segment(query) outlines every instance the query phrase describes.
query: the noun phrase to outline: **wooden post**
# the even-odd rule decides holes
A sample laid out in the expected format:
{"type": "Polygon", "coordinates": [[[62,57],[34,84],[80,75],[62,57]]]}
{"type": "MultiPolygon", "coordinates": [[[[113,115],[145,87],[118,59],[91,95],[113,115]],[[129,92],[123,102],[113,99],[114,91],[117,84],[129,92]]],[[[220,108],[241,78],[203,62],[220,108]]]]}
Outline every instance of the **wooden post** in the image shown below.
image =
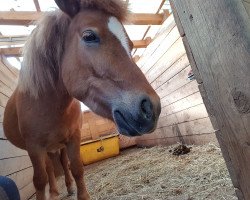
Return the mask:
{"type": "Polygon", "coordinates": [[[216,132],[216,135],[220,145],[238,198],[242,200],[250,200],[250,23],[249,16],[242,0],[171,0],[173,10],[177,25],[183,38],[184,44],[194,72],[200,85],[199,87],[205,104],[216,132]]]}

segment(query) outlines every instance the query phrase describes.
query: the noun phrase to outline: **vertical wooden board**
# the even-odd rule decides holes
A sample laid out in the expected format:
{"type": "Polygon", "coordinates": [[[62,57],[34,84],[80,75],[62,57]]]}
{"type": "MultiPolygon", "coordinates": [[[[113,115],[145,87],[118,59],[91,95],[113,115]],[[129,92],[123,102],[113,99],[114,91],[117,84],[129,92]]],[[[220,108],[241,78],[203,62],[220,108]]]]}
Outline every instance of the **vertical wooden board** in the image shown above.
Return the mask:
{"type": "Polygon", "coordinates": [[[1,160],[0,163],[0,175],[2,176],[6,176],[30,167],[32,166],[29,156],[19,156],[21,157],[10,158],[1,160]]]}
{"type": "Polygon", "coordinates": [[[178,29],[181,37],[182,37],[186,34],[185,33],[182,26],[177,12],[176,11],[175,7],[172,1],[173,0],[170,0],[170,4],[173,11],[173,15],[178,29]]]}
{"type": "Polygon", "coordinates": [[[27,151],[20,149],[16,147],[7,140],[0,140],[0,148],[1,146],[0,155],[0,163],[2,159],[4,159],[13,157],[22,156],[28,155],[27,152],[27,151]]]}
{"type": "Polygon", "coordinates": [[[225,158],[232,178],[234,186],[238,192],[239,199],[250,199],[250,149],[250,131],[249,127],[250,121],[250,78],[250,55],[249,51],[250,43],[250,22],[249,17],[242,2],[237,0],[213,0],[209,1],[203,0],[175,0],[174,4],[178,13],[198,69],[206,91],[208,100],[213,108],[218,127],[221,133],[220,142],[222,148],[224,148],[223,155],[225,158]]]}
{"type": "Polygon", "coordinates": [[[242,0],[242,1],[247,12],[249,16],[250,19],[250,0],[242,0]]]}

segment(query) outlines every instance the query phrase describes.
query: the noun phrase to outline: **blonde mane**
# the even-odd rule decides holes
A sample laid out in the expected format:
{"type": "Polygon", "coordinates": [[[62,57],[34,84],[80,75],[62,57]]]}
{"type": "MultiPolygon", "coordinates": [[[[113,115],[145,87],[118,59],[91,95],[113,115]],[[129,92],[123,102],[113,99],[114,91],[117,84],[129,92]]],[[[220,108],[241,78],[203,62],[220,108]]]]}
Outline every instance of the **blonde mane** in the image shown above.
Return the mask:
{"type": "MultiPolygon", "coordinates": [[[[20,71],[19,82],[18,89],[23,92],[28,92],[32,96],[36,98],[49,88],[56,88],[55,85],[59,78],[59,71],[64,50],[65,49],[64,44],[65,39],[71,19],[70,17],[65,14],[61,11],[54,11],[46,14],[36,23],[37,27],[33,31],[26,43],[23,49],[23,58],[22,67],[20,71]]],[[[125,21],[127,14],[127,6],[125,2],[118,0],[81,0],[81,9],[96,9],[101,10],[117,18],[121,21],[125,21]]]]}
{"type": "Polygon", "coordinates": [[[19,78],[19,90],[25,92],[29,92],[31,96],[38,97],[44,91],[49,87],[55,88],[55,83],[59,77],[59,68],[64,49],[64,42],[68,27],[70,23],[70,18],[64,14],[60,10],[55,12],[51,12],[43,16],[37,23],[37,27],[33,31],[29,37],[23,49],[23,60],[19,78]]]}

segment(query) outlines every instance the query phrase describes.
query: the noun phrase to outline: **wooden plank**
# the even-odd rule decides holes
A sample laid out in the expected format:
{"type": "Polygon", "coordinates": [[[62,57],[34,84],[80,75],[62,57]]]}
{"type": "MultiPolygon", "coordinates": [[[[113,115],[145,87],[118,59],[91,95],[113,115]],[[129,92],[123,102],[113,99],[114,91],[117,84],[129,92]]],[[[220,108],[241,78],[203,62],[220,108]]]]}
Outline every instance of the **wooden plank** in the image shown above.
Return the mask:
{"type": "Polygon", "coordinates": [[[162,117],[165,116],[181,111],[189,108],[203,103],[203,102],[202,98],[199,92],[197,92],[187,97],[173,103],[162,108],[162,113],[161,115],[162,117]]]}
{"type": "Polygon", "coordinates": [[[5,96],[10,97],[12,95],[13,91],[13,90],[0,80],[0,93],[4,94],[5,96]]]}
{"type": "Polygon", "coordinates": [[[4,72],[4,69],[3,71],[1,67],[0,70],[0,79],[4,84],[10,88],[10,89],[15,90],[17,83],[18,80],[17,79],[13,79],[7,76],[4,72]]]}
{"type": "Polygon", "coordinates": [[[207,101],[212,106],[219,130],[222,136],[218,138],[234,185],[238,198],[247,200],[250,199],[250,149],[250,89],[250,56],[249,52],[250,40],[250,23],[249,16],[242,2],[238,0],[213,0],[209,1],[203,0],[175,0],[173,2],[178,13],[190,47],[205,88],[207,101]]]}
{"type": "Polygon", "coordinates": [[[15,181],[16,185],[19,190],[23,188],[29,184],[33,181],[33,167],[28,167],[30,168],[27,168],[23,170],[19,171],[8,176],[10,178],[15,181]]]}
{"type": "Polygon", "coordinates": [[[25,41],[0,41],[0,48],[6,48],[2,46],[11,46],[20,45],[24,45],[25,41]]]}
{"type": "Polygon", "coordinates": [[[157,138],[150,139],[146,140],[143,140],[139,138],[136,139],[137,146],[142,147],[150,147],[158,145],[171,145],[184,141],[185,144],[190,145],[196,144],[197,145],[203,145],[208,143],[212,143],[217,144],[217,140],[214,133],[209,133],[207,134],[192,135],[186,136],[182,136],[181,138],[177,136],[173,137],[157,138]]]}
{"type": "Polygon", "coordinates": [[[151,38],[147,38],[143,40],[133,40],[132,43],[133,41],[133,45],[134,47],[132,48],[146,48],[151,42],[152,41],[151,38]]]}
{"type": "Polygon", "coordinates": [[[158,128],[151,134],[147,134],[139,137],[143,139],[143,140],[150,139],[158,138],[173,137],[178,136],[180,137],[190,135],[196,135],[203,134],[214,133],[215,131],[212,126],[210,119],[207,117],[205,118],[203,118],[195,120],[177,124],[172,125],[164,127],[158,128]]]}
{"type": "MultiPolygon", "coordinates": [[[[0,131],[2,130],[2,125],[4,114],[4,107],[0,106],[0,128],[1,126],[0,131]]],[[[1,135],[1,134],[0,133],[0,135],[1,135]]]]}
{"type": "Polygon", "coordinates": [[[23,156],[28,155],[27,152],[27,151],[20,149],[16,147],[8,141],[6,140],[0,140],[1,151],[0,154],[0,160],[1,160],[13,157],[23,156]]]}
{"type": "Polygon", "coordinates": [[[20,157],[10,158],[1,160],[0,163],[0,171],[2,176],[6,176],[17,172],[30,167],[32,166],[29,156],[22,156],[20,157]]]}
{"type": "Polygon", "coordinates": [[[17,75],[12,72],[5,64],[0,61],[0,67],[1,71],[5,74],[4,75],[9,77],[10,79],[17,80],[17,75]]]}
{"type": "Polygon", "coordinates": [[[19,70],[10,64],[5,56],[1,56],[1,61],[13,74],[14,72],[14,76],[15,74],[18,78],[19,72],[19,70]]]}
{"type": "Polygon", "coordinates": [[[200,84],[202,83],[202,79],[201,74],[200,74],[198,69],[194,58],[190,47],[186,38],[186,36],[185,36],[182,38],[183,42],[187,55],[188,58],[191,66],[192,66],[192,70],[195,75],[195,77],[196,81],[200,84]]]}
{"type": "Polygon", "coordinates": [[[151,67],[155,65],[160,58],[163,57],[163,56],[171,47],[180,37],[178,32],[177,27],[174,27],[168,35],[160,44],[157,48],[155,52],[151,55],[149,60],[142,66],[140,67],[142,71],[146,74],[151,68],[151,67]]]}
{"type": "Polygon", "coordinates": [[[5,135],[4,134],[3,127],[3,123],[1,121],[0,126],[0,139],[6,139],[5,135]]]}
{"type": "Polygon", "coordinates": [[[193,94],[198,92],[199,91],[197,82],[196,81],[193,81],[189,82],[173,92],[169,94],[163,98],[161,98],[161,106],[163,107],[167,106],[171,104],[187,97],[193,94]]]}
{"type": "Polygon", "coordinates": [[[185,68],[189,65],[189,62],[187,57],[185,53],[184,55],[163,72],[159,77],[152,82],[151,81],[151,86],[155,89],[159,88],[161,86],[166,82],[182,71],[185,68]]]}
{"type": "Polygon", "coordinates": [[[157,39],[160,35],[168,33],[176,24],[174,18],[172,14],[162,23],[162,24],[159,29],[156,35],[155,36],[157,39]]]}
{"type": "Polygon", "coordinates": [[[191,80],[188,79],[188,73],[190,72],[191,68],[192,67],[188,66],[181,71],[177,74],[162,85],[156,89],[157,94],[162,98],[166,96],[184,85],[191,81],[191,80]]]}
{"type": "Polygon", "coordinates": [[[0,92],[0,106],[5,107],[9,98],[5,95],[0,92]]]}
{"type": "Polygon", "coordinates": [[[150,70],[146,73],[146,76],[150,82],[152,82],[164,72],[170,66],[174,63],[181,57],[186,53],[181,39],[180,37],[170,48],[157,62],[154,66],[149,66],[150,70]]]}
{"type": "Polygon", "coordinates": [[[128,16],[128,21],[133,24],[136,25],[160,25],[162,24],[164,19],[164,15],[162,14],[149,14],[141,13],[133,14],[133,13],[128,16]]]}
{"type": "Polygon", "coordinates": [[[14,56],[18,57],[22,56],[22,47],[9,47],[5,48],[0,48],[0,55],[10,56],[14,56]]]}
{"type": "Polygon", "coordinates": [[[35,189],[33,183],[34,182],[29,183],[28,185],[23,188],[19,190],[20,195],[20,199],[23,200],[27,200],[31,198],[35,193],[35,189]]]}
{"type": "MultiPolygon", "coordinates": [[[[25,26],[29,25],[32,21],[35,21],[39,19],[45,12],[22,11],[17,11],[19,12],[13,11],[0,11],[0,25],[21,25],[25,26]]],[[[128,17],[128,22],[125,24],[131,24],[131,23],[135,25],[149,25],[147,24],[154,25],[161,25],[163,21],[163,14],[159,14],[131,13],[128,17]]]]}
{"type": "Polygon", "coordinates": [[[176,11],[174,4],[173,5],[172,1],[170,1],[171,8],[172,8],[175,21],[179,31],[181,37],[183,37],[185,34],[182,26],[177,12],[176,11]]]}
{"type": "Polygon", "coordinates": [[[39,1],[37,0],[33,0],[35,6],[37,11],[40,12],[41,12],[40,5],[39,6],[39,1]]]}
{"type": "Polygon", "coordinates": [[[163,24],[153,40],[148,46],[144,52],[140,59],[137,63],[139,67],[142,67],[145,63],[156,50],[162,42],[167,36],[170,32],[175,26],[175,23],[173,17],[174,16],[170,17],[163,23],[163,24]]]}
{"type": "Polygon", "coordinates": [[[157,128],[159,128],[173,125],[177,123],[177,124],[186,122],[190,121],[199,120],[197,119],[207,118],[208,116],[206,109],[204,105],[205,104],[198,104],[198,105],[190,107],[184,110],[179,111],[169,115],[165,116],[164,115],[160,117],[158,123],[157,128]]]}

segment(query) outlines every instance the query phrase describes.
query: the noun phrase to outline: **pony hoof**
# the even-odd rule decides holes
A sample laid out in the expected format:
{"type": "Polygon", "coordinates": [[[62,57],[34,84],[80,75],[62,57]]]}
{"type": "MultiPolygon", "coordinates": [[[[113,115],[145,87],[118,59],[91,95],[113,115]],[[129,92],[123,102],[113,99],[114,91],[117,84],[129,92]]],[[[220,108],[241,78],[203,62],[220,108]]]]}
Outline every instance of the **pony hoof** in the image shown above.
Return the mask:
{"type": "Polygon", "coordinates": [[[68,188],[67,191],[68,192],[68,196],[70,196],[74,195],[75,192],[73,188],[68,188]]]}

